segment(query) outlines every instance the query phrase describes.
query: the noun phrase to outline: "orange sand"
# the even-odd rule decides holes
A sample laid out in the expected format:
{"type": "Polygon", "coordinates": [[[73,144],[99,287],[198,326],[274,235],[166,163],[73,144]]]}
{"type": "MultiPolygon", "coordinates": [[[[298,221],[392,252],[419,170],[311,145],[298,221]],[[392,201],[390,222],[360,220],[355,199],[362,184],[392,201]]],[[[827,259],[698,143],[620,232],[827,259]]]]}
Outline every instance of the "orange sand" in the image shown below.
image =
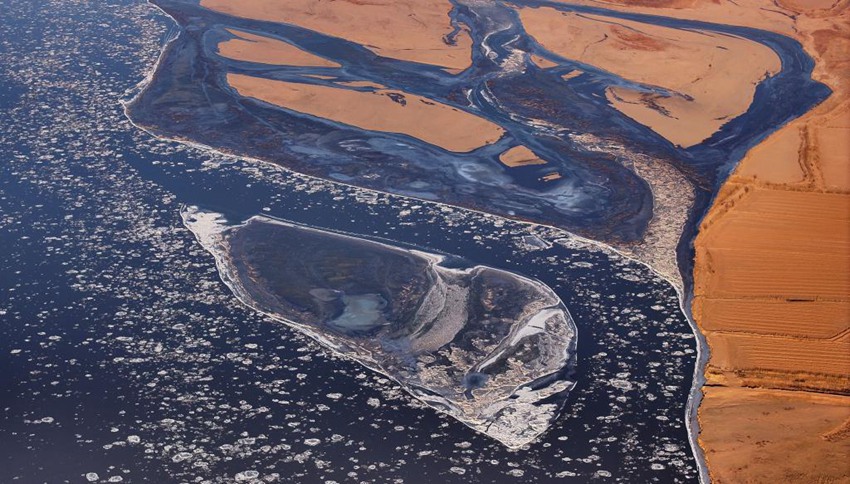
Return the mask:
{"type": "Polygon", "coordinates": [[[835,339],[804,338],[758,334],[744,334],[734,331],[729,333],[712,333],[712,365],[708,370],[711,381],[726,384],[736,381],[743,386],[755,386],[784,389],[826,390],[850,395],[850,336],[846,333],[835,339]]]}
{"type": "Polygon", "coordinates": [[[541,57],[537,55],[531,55],[531,59],[537,66],[545,69],[558,66],[559,64],[548,59],[541,57]]]}
{"type": "Polygon", "coordinates": [[[356,81],[348,81],[338,82],[337,84],[354,87],[365,87],[375,89],[386,89],[386,86],[371,81],[360,80],[356,81]]]}
{"type": "Polygon", "coordinates": [[[729,120],[745,112],[751,103],[757,83],[767,75],[778,72],[781,63],[774,52],[763,45],[740,38],[701,32],[693,32],[592,15],[560,12],[551,8],[522,8],[520,14],[526,30],[547,48],[562,56],[591,64],[631,80],[668,89],[678,94],[671,97],[644,94],[620,88],[608,90],[608,100],[620,111],[654,130],[675,144],[687,147],[698,143],[710,136],[729,120]]]}
{"type": "MultiPolygon", "coordinates": [[[[789,184],[808,187],[822,186],[823,190],[836,193],[846,193],[850,188],[850,170],[847,163],[850,158],[850,102],[844,86],[822,105],[818,107],[808,115],[794,121],[775,133],[750,153],[746,164],[742,164],[735,174],[765,186],[782,186],[789,184]]],[[[850,57],[850,40],[844,54],[850,57]]]]}
{"type": "Polygon", "coordinates": [[[417,95],[390,89],[379,89],[369,92],[264,79],[231,73],[227,75],[227,82],[241,95],[257,99],[296,111],[370,130],[406,134],[451,151],[467,152],[497,140],[505,133],[500,126],[477,116],[417,95]],[[402,97],[405,104],[393,100],[389,95],[402,97]]]}
{"type": "Polygon", "coordinates": [[[562,75],[562,79],[567,80],[574,78],[584,73],[580,70],[573,70],[571,71],[562,75]]]}
{"type": "Polygon", "coordinates": [[[801,148],[804,134],[799,127],[795,126],[779,130],[751,151],[749,162],[739,168],[738,173],[743,176],[758,178],[765,182],[779,183],[792,182],[800,182],[804,180],[806,168],[801,161],[801,148]]]}
{"type": "Polygon", "coordinates": [[[502,163],[507,166],[512,167],[547,164],[547,162],[541,159],[529,149],[527,147],[520,145],[509,149],[500,154],[499,158],[502,163]]]}
{"type": "MultiPolygon", "coordinates": [[[[777,32],[790,36],[794,34],[793,20],[787,15],[791,12],[778,8],[768,0],[741,0],[729,1],[707,0],[571,0],[565,3],[588,5],[622,11],[685,19],[690,19],[723,24],[754,27],[777,32]]],[[[828,2],[833,0],[801,0],[806,1],[828,2]]]]}
{"type": "Polygon", "coordinates": [[[314,67],[341,67],[336,63],[302,50],[284,41],[268,37],[253,34],[235,29],[226,30],[237,37],[220,43],[218,47],[218,52],[221,56],[235,60],[277,65],[309,66],[314,67]]]}
{"type": "Polygon", "coordinates": [[[457,72],[471,66],[471,39],[466,31],[462,32],[457,36],[456,46],[447,44],[443,38],[453,30],[448,13],[453,8],[449,0],[349,0],[327,1],[305,0],[241,0],[202,0],[201,5],[212,10],[239,17],[293,24],[328,35],[343,38],[357,43],[374,51],[381,56],[441,66],[457,72]]]}
{"type": "MultiPolygon", "coordinates": [[[[706,370],[709,383],[850,393],[850,230],[850,195],[819,190],[797,190],[761,185],[757,178],[744,179],[736,175],[725,185],[712,210],[704,221],[697,241],[694,315],[701,324],[711,349],[711,356],[706,370]]],[[[753,150],[751,157],[765,152],[753,150]]]]}

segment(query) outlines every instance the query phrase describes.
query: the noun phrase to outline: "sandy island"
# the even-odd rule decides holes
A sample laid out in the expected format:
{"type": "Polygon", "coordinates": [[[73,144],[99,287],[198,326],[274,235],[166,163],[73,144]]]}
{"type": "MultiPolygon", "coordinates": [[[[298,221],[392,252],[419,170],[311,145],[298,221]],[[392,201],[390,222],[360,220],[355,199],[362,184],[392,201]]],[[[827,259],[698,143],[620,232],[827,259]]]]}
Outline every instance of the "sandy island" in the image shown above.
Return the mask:
{"type": "Polygon", "coordinates": [[[272,80],[231,73],[227,75],[227,81],[240,95],[253,98],[295,111],[374,131],[405,134],[454,152],[468,152],[497,140],[505,133],[501,127],[485,119],[447,105],[413,94],[378,86],[366,91],[272,80]]]}
{"type": "Polygon", "coordinates": [[[780,71],[780,60],[772,50],[758,43],[733,36],[663,27],[637,22],[593,15],[561,12],[552,8],[520,8],[520,16],[527,32],[549,50],[566,58],[590,64],[635,82],[663,88],[674,93],[670,96],[621,88],[609,88],[607,95],[613,106],[631,118],[649,127],[675,144],[685,147],[695,145],[709,137],[728,121],[745,112],[751,104],[756,86],[765,76],[780,71]]]}
{"type": "Polygon", "coordinates": [[[300,49],[284,41],[269,37],[253,34],[240,30],[228,28],[228,32],[236,37],[218,44],[218,54],[226,58],[234,60],[276,65],[284,65],[314,67],[340,67],[339,64],[300,49]]]}
{"type": "Polygon", "coordinates": [[[456,73],[470,66],[472,41],[467,31],[462,30],[455,36],[453,44],[445,39],[455,30],[448,14],[453,7],[449,0],[344,0],[325,2],[318,2],[314,0],[244,0],[237,3],[232,0],[202,0],[201,5],[212,10],[239,17],[292,24],[328,35],[353,41],[385,57],[440,66],[456,73]]]}
{"type": "Polygon", "coordinates": [[[505,165],[512,168],[523,166],[542,165],[546,164],[547,162],[541,159],[528,148],[521,145],[510,148],[499,155],[499,160],[505,165]]]}

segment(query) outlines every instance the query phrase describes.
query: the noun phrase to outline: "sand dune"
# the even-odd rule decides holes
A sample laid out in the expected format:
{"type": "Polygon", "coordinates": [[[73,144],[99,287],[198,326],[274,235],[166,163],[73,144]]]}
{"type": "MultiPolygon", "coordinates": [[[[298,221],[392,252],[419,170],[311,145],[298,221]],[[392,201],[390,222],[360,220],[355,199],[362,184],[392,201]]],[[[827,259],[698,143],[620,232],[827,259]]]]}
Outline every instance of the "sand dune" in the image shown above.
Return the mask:
{"type": "Polygon", "coordinates": [[[227,82],[241,95],[257,99],[295,111],[374,131],[406,134],[450,151],[467,152],[498,140],[504,133],[503,129],[492,122],[458,109],[417,95],[395,90],[379,88],[369,91],[365,91],[272,80],[231,73],[227,75],[227,82]]]}

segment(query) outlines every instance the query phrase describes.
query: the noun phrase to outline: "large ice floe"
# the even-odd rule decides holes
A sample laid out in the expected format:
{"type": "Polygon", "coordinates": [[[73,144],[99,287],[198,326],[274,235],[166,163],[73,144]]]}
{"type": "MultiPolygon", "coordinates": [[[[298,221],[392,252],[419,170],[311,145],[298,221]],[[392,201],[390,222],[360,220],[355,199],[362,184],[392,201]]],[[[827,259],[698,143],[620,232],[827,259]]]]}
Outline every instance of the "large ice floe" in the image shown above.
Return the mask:
{"type": "Polygon", "coordinates": [[[514,449],[524,446],[542,434],[556,417],[574,383],[570,378],[575,361],[576,329],[564,304],[547,285],[514,273],[438,255],[257,216],[239,224],[231,224],[220,214],[188,206],[183,213],[184,223],[215,258],[222,279],[242,303],[308,335],[330,349],[390,377],[418,399],[514,449]]]}

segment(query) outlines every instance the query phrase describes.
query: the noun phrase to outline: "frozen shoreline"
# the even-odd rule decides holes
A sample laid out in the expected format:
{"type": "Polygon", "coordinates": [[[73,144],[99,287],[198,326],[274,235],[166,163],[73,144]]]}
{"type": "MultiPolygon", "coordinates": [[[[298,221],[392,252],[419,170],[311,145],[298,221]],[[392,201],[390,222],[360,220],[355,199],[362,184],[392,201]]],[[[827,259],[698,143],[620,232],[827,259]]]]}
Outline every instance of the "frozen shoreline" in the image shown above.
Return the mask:
{"type": "MultiPolygon", "coordinates": [[[[697,411],[702,394],[703,374],[707,358],[707,352],[704,337],[699,331],[686,307],[691,298],[685,296],[681,282],[670,278],[647,262],[602,242],[580,236],[561,228],[546,224],[530,222],[518,221],[530,227],[538,227],[558,231],[570,240],[570,243],[616,254],[621,257],[637,263],[650,269],[656,276],[665,281],[676,291],[680,304],[680,310],[687,319],[692,333],[696,339],[696,358],[689,396],[686,403],[686,414],[684,420],[688,435],[689,444],[699,472],[701,482],[705,483],[709,482],[705,458],[698,444],[699,426],[697,411]]],[[[220,156],[262,164],[284,173],[295,174],[308,180],[314,180],[348,187],[366,193],[376,193],[396,197],[403,196],[370,188],[365,188],[335,180],[328,180],[310,175],[298,173],[273,162],[257,158],[227,152],[193,140],[173,138],[156,133],[150,128],[136,124],[129,115],[128,108],[150,85],[162,60],[165,56],[169,47],[182,33],[181,28],[176,35],[172,36],[163,46],[155,64],[151,67],[144,79],[134,88],[130,98],[122,102],[126,118],[137,128],[158,139],[180,143],[196,149],[213,153],[220,156]]],[[[444,206],[459,210],[475,213],[490,218],[503,218],[497,215],[472,208],[460,207],[442,202],[406,195],[402,197],[437,206],[444,206]]],[[[176,20],[152,2],[148,0],[148,4],[154,7],[178,27],[176,20]]]]}
{"type": "MultiPolygon", "coordinates": [[[[435,254],[405,249],[361,238],[299,225],[263,216],[255,216],[240,224],[230,224],[219,214],[189,206],[181,212],[184,224],[215,260],[220,277],[242,304],[305,334],[341,356],[361,364],[393,380],[422,402],[497,440],[510,449],[518,449],[534,441],[545,432],[558,415],[569,392],[576,383],[567,378],[575,363],[577,329],[566,307],[546,284],[514,273],[487,267],[449,268],[440,266],[445,257],[435,254]],[[417,370],[411,375],[388,371],[384,366],[395,359],[394,352],[387,353],[372,344],[362,345],[356,337],[346,337],[322,327],[319,321],[296,321],[276,310],[273,300],[278,294],[271,294],[251,276],[255,288],[246,287],[241,261],[231,260],[230,238],[253,224],[309,232],[328,240],[339,239],[342,244],[365,244],[391,253],[406,254],[426,260],[440,287],[454,287],[459,281],[486,280],[494,276],[507,278],[529,291],[522,298],[535,294],[535,299],[521,300],[523,305],[500,309],[510,313],[518,307],[524,308],[519,319],[511,323],[510,331],[494,346],[477,336],[475,345],[470,346],[455,339],[456,334],[481,323],[472,314],[460,316],[459,326],[453,328],[455,304],[448,300],[442,303],[452,305],[450,314],[434,313],[422,304],[414,319],[403,324],[421,325],[434,318],[424,335],[421,328],[410,336],[414,354],[408,355],[406,349],[399,354],[408,358],[423,352],[423,357],[445,349],[467,362],[444,375],[440,367],[432,369],[417,356],[417,370]],[[452,376],[456,371],[484,375],[500,383],[492,388],[486,383],[476,398],[460,398],[452,392],[459,382],[452,376]],[[501,370],[492,370],[490,365],[504,358],[520,358],[517,348],[521,348],[527,343],[541,353],[531,361],[525,361],[520,374],[510,365],[501,370]],[[431,333],[442,334],[446,325],[450,335],[439,336],[435,342],[431,333]],[[513,385],[513,391],[504,393],[507,384],[513,385]],[[542,403],[556,397],[560,403],[542,403]]],[[[500,308],[496,306],[493,317],[499,322],[500,308]]],[[[490,331],[499,332],[498,323],[493,322],[490,331]]],[[[479,293],[469,292],[468,298],[482,297],[479,293]]]]}

